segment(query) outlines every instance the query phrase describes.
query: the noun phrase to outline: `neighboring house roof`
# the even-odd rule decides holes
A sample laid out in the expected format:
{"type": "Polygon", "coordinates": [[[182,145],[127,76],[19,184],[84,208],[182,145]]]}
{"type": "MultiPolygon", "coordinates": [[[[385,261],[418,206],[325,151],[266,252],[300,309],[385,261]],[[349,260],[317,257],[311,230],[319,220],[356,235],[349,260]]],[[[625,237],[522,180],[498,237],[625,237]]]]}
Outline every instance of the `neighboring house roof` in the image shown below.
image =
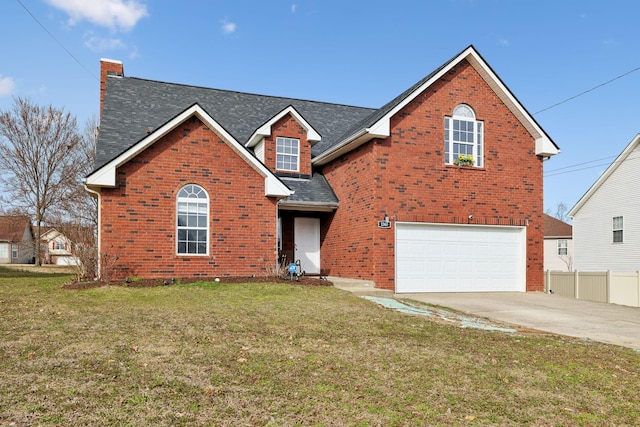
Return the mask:
{"type": "Polygon", "coordinates": [[[572,237],[572,226],[565,222],[544,213],[544,238],[550,239],[548,238],[571,239],[572,237]]]}
{"type": "Polygon", "coordinates": [[[9,242],[14,243],[22,241],[24,234],[26,228],[31,226],[29,216],[0,216],[0,242],[9,242]]]}
{"type": "Polygon", "coordinates": [[[568,215],[572,217],[575,215],[602,185],[630,155],[640,144],[640,134],[637,134],[625,148],[616,158],[587,191],[572,208],[569,212],[568,215]]]}
{"type": "Polygon", "coordinates": [[[65,240],[71,242],[89,242],[95,238],[95,230],[91,227],[74,224],[62,224],[54,227],[50,226],[41,226],[41,238],[43,241],[48,242],[55,240],[65,240]]]}

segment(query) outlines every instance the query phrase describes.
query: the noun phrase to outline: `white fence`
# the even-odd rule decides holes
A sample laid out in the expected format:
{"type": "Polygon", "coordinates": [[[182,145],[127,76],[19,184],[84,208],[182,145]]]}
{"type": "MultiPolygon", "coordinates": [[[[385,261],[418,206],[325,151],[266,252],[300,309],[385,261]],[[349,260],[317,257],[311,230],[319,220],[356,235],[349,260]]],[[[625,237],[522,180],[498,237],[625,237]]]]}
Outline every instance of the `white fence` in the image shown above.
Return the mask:
{"type": "Polygon", "coordinates": [[[570,272],[557,272],[545,271],[545,292],[567,297],[592,301],[604,302],[635,307],[640,307],[640,272],[582,272],[578,271],[570,272]]]}

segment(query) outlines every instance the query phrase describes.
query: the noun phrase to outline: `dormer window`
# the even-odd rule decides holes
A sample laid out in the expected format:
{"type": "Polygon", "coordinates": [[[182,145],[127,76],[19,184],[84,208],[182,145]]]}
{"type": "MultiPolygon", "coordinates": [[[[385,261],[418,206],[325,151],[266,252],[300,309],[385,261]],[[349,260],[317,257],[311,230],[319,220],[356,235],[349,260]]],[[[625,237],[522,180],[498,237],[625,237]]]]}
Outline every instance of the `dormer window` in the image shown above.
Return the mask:
{"type": "Polygon", "coordinates": [[[276,170],[299,172],[300,139],[281,137],[276,138],[276,170]]]}
{"type": "Polygon", "coordinates": [[[461,155],[465,162],[470,161],[474,167],[483,167],[483,122],[475,120],[475,113],[468,105],[460,104],[454,109],[452,117],[445,117],[445,164],[459,164],[461,155]]]}

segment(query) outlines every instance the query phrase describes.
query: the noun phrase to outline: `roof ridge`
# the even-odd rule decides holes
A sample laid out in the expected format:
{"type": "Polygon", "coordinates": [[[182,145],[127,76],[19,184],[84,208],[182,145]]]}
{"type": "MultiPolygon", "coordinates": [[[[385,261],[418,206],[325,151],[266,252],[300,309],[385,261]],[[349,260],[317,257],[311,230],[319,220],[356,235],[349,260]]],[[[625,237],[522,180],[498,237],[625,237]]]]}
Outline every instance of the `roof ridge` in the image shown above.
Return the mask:
{"type": "Polygon", "coordinates": [[[224,92],[232,94],[237,94],[286,100],[299,101],[319,104],[328,105],[339,106],[377,111],[378,107],[368,107],[335,102],[321,101],[310,99],[280,96],[233,90],[198,85],[194,85],[182,83],[169,82],[160,80],[148,79],[132,76],[117,77],[123,79],[130,79],[154,83],[166,84],[166,85],[187,87],[196,89],[200,89],[224,92]]]}

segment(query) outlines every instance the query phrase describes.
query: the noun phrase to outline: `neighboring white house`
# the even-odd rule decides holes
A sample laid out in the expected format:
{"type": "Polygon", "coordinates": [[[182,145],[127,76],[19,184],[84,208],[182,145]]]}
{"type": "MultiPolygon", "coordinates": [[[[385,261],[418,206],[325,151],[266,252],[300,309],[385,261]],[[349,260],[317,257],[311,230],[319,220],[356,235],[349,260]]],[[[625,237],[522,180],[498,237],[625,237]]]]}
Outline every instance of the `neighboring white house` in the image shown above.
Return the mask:
{"type": "Polygon", "coordinates": [[[545,213],[544,218],[544,269],[552,271],[573,271],[573,253],[572,226],[560,220],[546,214],[545,213]]]}
{"type": "Polygon", "coordinates": [[[41,235],[43,258],[43,263],[61,265],[78,265],[78,259],[72,253],[72,242],[68,237],[56,228],[43,227],[44,231],[41,235]]]}
{"type": "Polygon", "coordinates": [[[25,216],[0,216],[0,264],[22,264],[33,263],[34,259],[34,235],[29,217],[25,216]]]}
{"type": "Polygon", "coordinates": [[[588,271],[604,271],[609,270],[623,272],[640,270],[640,134],[638,134],[589,189],[569,212],[569,216],[573,218],[574,266],[575,270],[588,271]]]}

